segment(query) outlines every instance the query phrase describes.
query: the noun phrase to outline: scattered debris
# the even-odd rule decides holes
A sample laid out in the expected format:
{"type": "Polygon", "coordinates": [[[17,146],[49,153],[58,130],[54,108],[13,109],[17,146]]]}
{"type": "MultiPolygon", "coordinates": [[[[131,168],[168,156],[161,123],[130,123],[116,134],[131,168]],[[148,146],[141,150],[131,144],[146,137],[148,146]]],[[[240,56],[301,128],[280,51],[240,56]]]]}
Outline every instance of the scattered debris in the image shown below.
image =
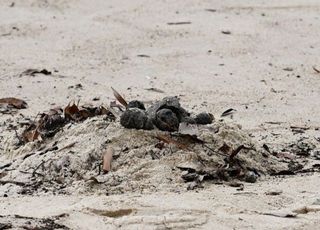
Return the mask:
{"type": "Polygon", "coordinates": [[[70,105],[70,102],[63,111],[62,108],[58,108],[52,109],[48,112],[44,113],[38,115],[39,119],[28,124],[27,128],[25,128],[21,135],[24,142],[32,142],[36,140],[42,140],[45,138],[52,137],[58,132],[67,124],[73,121],[78,122],[82,121],[90,117],[102,115],[106,115],[111,120],[116,119],[112,113],[102,106],[94,107],[90,105],[84,105],[80,107],[74,103],[70,105]]]}
{"type": "Polygon", "coordinates": [[[290,126],[290,130],[291,129],[293,133],[297,134],[298,133],[303,133],[307,130],[311,128],[309,127],[295,126],[290,126]]]}
{"type": "Polygon", "coordinates": [[[146,90],[155,92],[160,93],[166,93],[164,91],[153,87],[149,88],[146,88],[146,90]]]}
{"type": "Polygon", "coordinates": [[[230,32],[232,31],[225,30],[221,31],[222,33],[223,34],[230,35],[232,33],[230,32]]]}
{"type": "Polygon", "coordinates": [[[296,213],[284,212],[275,212],[271,213],[258,213],[258,214],[271,216],[283,218],[296,218],[297,216],[297,214],[296,213]]]}
{"type": "Polygon", "coordinates": [[[137,57],[139,57],[150,58],[150,56],[148,55],[142,54],[138,54],[137,57]]]}
{"type": "MultiPolygon", "coordinates": [[[[104,191],[108,194],[119,194],[127,191],[162,190],[177,188],[191,190],[203,187],[209,182],[214,183],[228,182],[232,186],[237,186],[239,190],[243,189],[242,182],[254,183],[261,177],[265,175],[290,175],[315,171],[320,171],[320,166],[315,164],[305,169],[305,163],[297,161],[314,152],[314,148],[303,139],[279,150],[272,146],[272,152],[266,144],[262,146],[256,144],[245,131],[235,124],[227,124],[221,120],[215,120],[212,114],[205,112],[197,114],[190,113],[180,105],[179,98],[175,97],[167,97],[153,103],[147,107],[139,100],[126,101],[118,92],[113,89],[115,97],[121,104],[114,102],[110,103],[110,107],[94,106],[88,104],[70,103],[64,108],[55,108],[43,113],[38,114],[34,120],[23,118],[14,129],[18,134],[8,133],[6,142],[3,151],[19,157],[15,158],[5,167],[1,166],[1,183],[14,184],[18,186],[5,186],[6,194],[13,188],[18,194],[52,193],[68,194],[76,187],[78,191],[104,191]],[[16,145],[20,132],[23,143],[41,140],[24,146],[16,145]],[[288,152],[297,158],[288,158],[283,154],[288,152]],[[120,115],[120,123],[114,120],[120,115]],[[269,153],[268,158],[263,155],[269,153]]],[[[224,117],[236,110],[229,109],[223,113],[224,117]]]]}
{"type": "Polygon", "coordinates": [[[214,116],[210,113],[202,112],[204,113],[200,113],[196,115],[195,119],[194,119],[197,124],[205,125],[207,124],[211,124],[214,120],[214,116]]]}
{"type": "Polygon", "coordinates": [[[263,147],[268,153],[271,153],[269,146],[267,144],[263,144],[262,148],[263,147]]]}
{"type": "Polygon", "coordinates": [[[52,73],[52,72],[45,69],[40,70],[38,69],[28,69],[24,71],[19,75],[22,76],[35,76],[37,74],[51,75],[52,73]]]}
{"type": "Polygon", "coordinates": [[[313,69],[316,73],[320,73],[320,70],[318,69],[314,66],[312,67],[313,69]]]}
{"type": "Polygon", "coordinates": [[[79,83],[73,86],[72,84],[72,86],[68,86],[68,89],[73,89],[71,88],[78,89],[83,89],[83,87],[81,83],[79,83]]]}
{"type": "Polygon", "coordinates": [[[320,208],[318,207],[308,207],[307,206],[297,209],[293,210],[294,213],[299,214],[307,214],[311,212],[319,212],[320,210],[320,208]]]}
{"type": "Polygon", "coordinates": [[[235,111],[236,113],[236,110],[231,108],[229,109],[228,109],[221,114],[221,117],[223,117],[233,114],[235,111]]]}
{"type": "Polygon", "coordinates": [[[245,181],[249,183],[255,183],[257,180],[259,176],[254,172],[253,171],[250,171],[246,172],[244,180],[245,181]]]}
{"type": "Polygon", "coordinates": [[[121,115],[120,123],[125,127],[131,129],[143,129],[150,130],[156,128],[160,129],[158,130],[173,132],[179,130],[179,125],[184,122],[192,124],[211,124],[214,119],[213,115],[209,113],[201,113],[194,117],[183,108],[181,106],[177,97],[166,97],[160,101],[154,103],[146,110],[143,103],[139,101],[131,101],[127,106],[128,109],[121,115]]]}
{"type": "Polygon", "coordinates": [[[126,101],[115,89],[111,87],[112,90],[115,97],[119,102],[120,103],[127,108],[128,107],[128,103],[126,101]]]}
{"type": "Polygon", "coordinates": [[[183,22],[168,22],[167,25],[182,25],[191,24],[191,22],[189,21],[185,21],[183,22]]]}
{"type": "Polygon", "coordinates": [[[212,12],[217,12],[217,10],[215,9],[205,9],[205,11],[212,12]]]}
{"type": "Polygon", "coordinates": [[[284,192],[280,190],[276,190],[274,191],[269,191],[265,193],[266,195],[275,196],[279,195],[283,193],[284,192]]]}
{"type": "Polygon", "coordinates": [[[104,173],[106,173],[110,171],[111,169],[112,158],[114,154],[114,152],[113,148],[107,148],[107,149],[103,154],[103,169],[104,173]]]}
{"type": "Polygon", "coordinates": [[[297,141],[288,145],[288,146],[285,150],[293,153],[299,156],[310,156],[312,151],[313,150],[315,149],[315,145],[313,143],[306,141],[302,139],[301,139],[297,141]]]}
{"type": "Polygon", "coordinates": [[[0,101],[0,106],[3,105],[7,105],[12,107],[16,109],[24,109],[28,107],[27,103],[23,100],[16,98],[10,97],[8,98],[1,98],[0,101]]]}
{"type": "Polygon", "coordinates": [[[99,215],[108,217],[113,218],[117,218],[130,215],[131,214],[137,211],[136,209],[127,209],[111,210],[105,210],[89,209],[92,213],[99,215]]]}
{"type": "Polygon", "coordinates": [[[30,229],[28,230],[35,229],[41,229],[54,230],[56,229],[69,230],[70,228],[64,225],[57,223],[60,219],[66,216],[66,214],[61,214],[63,215],[59,215],[45,218],[38,218],[26,216],[16,215],[0,215],[0,229],[30,229]]]}

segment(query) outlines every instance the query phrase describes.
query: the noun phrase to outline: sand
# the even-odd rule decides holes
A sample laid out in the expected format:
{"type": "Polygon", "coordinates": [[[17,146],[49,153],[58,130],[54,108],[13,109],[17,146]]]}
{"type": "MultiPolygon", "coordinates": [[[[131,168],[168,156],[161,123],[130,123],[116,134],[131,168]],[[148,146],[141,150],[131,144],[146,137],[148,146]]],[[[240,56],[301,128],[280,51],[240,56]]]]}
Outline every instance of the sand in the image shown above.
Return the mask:
{"type": "MultiPolygon", "coordinates": [[[[256,141],[262,144],[266,143],[275,149],[304,137],[313,140],[319,136],[320,116],[320,95],[319,86],[320,76],[312,67],[320,68],[319,45],[318,33],[320,4],[317,0],[251,1],[139,1],[121,1],[53,0],[21,0],[11,1],[3,0],[0,4],[0,98],[11,96],[24,99],[29,105],[28,109],[19,111],[25,116],[31,116],[58,105],[66,105],[70,101],[79,99],[83,102],[92,102],[92,98],[99,97],[100,101],[92,103],[107,103],[113,99],[111,85],[124,94],[127,99],[138,99],[148,102],[170,95],[178,95],[187,109],[199,112],[210,111],[218,118],[223,111],[230,108],[237,110],[226,122],[238,124],[256,141]],[[21,72],[31,68],[52,70],[52,75],[21,76],[21,72]],[[293,134],[289,126],[301,126],[310,128],[301,134],[293,134]],[[152,87],[162,89],[164,93],[145,90],[152,87]],[[168,25],[177,22],[191,22],[179,25],[168,25]],[[273,125],[267,122],[280,122],[273,125]]],[[[262,213],[291,213],[294,209],[306,206],[313,207],[319,204],[319,174],[308,173],[282,178],[267,178],[254,184],[245,184],[243,192],[226,185],[211,185],[201,190],[180,192],[130,193],[109,196],[103,195],[18,196],[0,198],[0,216],[17,215],[33,217],[49,217],[68,213],[56,221],[72,229],[108,229],[112,228],[137,229],[191,228],[198,229],[314,229],[319,223],[319,212],[300,214],[294,219],[267,215],[262,213]],[[100,215],[91,209],[102,210],[133,209],[130,213],[117,218],[100,215]],[[265,192],[282,190],[281,195],[271,196],[265,192]]],[[[2,129],[10,115],[1,115],[0,122],[2,129]]],[[[1,148],[4,139],[1,135],[1,148]]]]}

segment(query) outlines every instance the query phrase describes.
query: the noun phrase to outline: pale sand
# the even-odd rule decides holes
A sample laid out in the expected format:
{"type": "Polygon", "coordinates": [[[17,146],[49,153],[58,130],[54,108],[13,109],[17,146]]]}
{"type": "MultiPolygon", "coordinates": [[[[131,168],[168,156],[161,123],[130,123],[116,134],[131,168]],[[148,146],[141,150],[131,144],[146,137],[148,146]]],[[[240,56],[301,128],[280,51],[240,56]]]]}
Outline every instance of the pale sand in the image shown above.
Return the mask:
{"type": "MultiPolygon", "coordinates": [[[[319,14],[320,4],[318,0],[248,1],[231,0],[227,1],[139,1],[67,0],[16,0],[14,8],[9,7],[12,1],[2,0],[0,4],[0,98],[11,96],[22,98],[28,102],[29,108],[21,112],[26,115],[34,115],[55,105],[64,105],[74,98],[86,102],[97,96],[106,103],[113,99],[110,86],[115,87],[129,99],[137,98],[148,101],[161,98],[166,95],[179,95],[184,105],[196,111],[210,111],[218,117],[225,109],[232,108],[238,110],[232,119],[254,134],[255,139],[270,143],[283,143],[295,138],[287,128],[292,125],[320,126],[320,74],[315,73],[311,66],[320,66],[319,14]],[[20,73],[29,68],[43,68],[60,71],[51,76],[19,77],[20,73]],[[68,85],[83,84],[83,90],[68,89],[68,85]],[[153,87],[165,90],[164,94],[144,90],[153,87]],[[192,22],[184,25],[168,25],[167,22],[183,22],[192,22]],[[265,125],[269,121],[285,122],[279,125],[265,125]],[[275,138],[269,132],[281,134],[275,138]],[[151,57],[137,57],[140,53],[151,57]],[[215,13],[204,9],[217,9],[215,13]],[[221,31],[231,31],[229,36],[221,31]],[[294,71],[282,70],[289,67],[294,71]]],[[[142,229],[171,228],[235,229],[315,229],[319,222],[319,213],[309,213],[292,219],[261,215],[257,213],[279,210],[289,211],[305,205],[310,206],[319,199],[319,174],[281,179],[272,179],[245,186],[244,192],[254,192],[246,195],[234,195],[236,188],[213,185],[208,189],[196,192],[141,195],[128,194],[106,197],[41,197],[1,198],[0,215],[17,214],[32,216],[47,216],[70,212],[70,216],[62,219],[63,223],[75,229],[105,229],[120,227],[142,229]],[[116,219],[98,216],[87,211],[87,207],[101,209],[133,208],[138,210],[129,216],[116,219]],[[265,192],[280,189],[284,192],[278,196],[266,196],[265,192]]],[[[319,135],[319,131],[312,130],[305,134],[310,136],[319,135]]]]}

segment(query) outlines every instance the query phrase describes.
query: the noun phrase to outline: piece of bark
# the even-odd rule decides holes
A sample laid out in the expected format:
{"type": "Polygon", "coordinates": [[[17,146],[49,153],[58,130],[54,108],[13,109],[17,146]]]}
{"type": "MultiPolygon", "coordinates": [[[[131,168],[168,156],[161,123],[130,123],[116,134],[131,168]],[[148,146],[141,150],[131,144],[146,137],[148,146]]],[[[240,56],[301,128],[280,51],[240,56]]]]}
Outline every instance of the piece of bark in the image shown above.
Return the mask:
{"type": "Polygon", "coordinates": [[[109,146],[103,154],[103,171],[106,173],[110,171],[111,171],[111,164],[113,159],[114,149],[110,147],[109,146]]]}

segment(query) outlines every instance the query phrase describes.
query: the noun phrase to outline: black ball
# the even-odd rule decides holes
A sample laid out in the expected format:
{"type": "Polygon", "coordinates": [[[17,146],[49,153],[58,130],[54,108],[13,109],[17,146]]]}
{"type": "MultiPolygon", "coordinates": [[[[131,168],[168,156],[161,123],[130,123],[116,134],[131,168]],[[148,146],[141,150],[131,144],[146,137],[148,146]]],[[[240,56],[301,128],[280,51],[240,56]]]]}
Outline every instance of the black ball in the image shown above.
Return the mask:
{"type": "Polygon", "coordinates": [[[141,101],[135,100],[131,101],[128,103],[128,108],[138,108],[142,110],[146,110],[144,105],[141,101]]]}
{"type": "Polygon", "coordinates": [[[206,124],[211,124],[214,119],[214,116],[210,113],[204,113],[206,112],[198,114],[195,118],[196,123],[199,124],[205,125],[206,124]]]}
{"type": "Polygon", "coordinates": [[[175,113],[172,110],[168,109],[161,109],[156,113],[156,117],[155,124],[160,130],[167,131],[178,131],[179,125],[179,120],[175,113]]]}
{"type": "Polygon", "coordinates": [[[128,109],[121,115],[120,120],[120,124],[126,128],[131,129],[144,129],[145,125],[147,122],[148,118],[146,114],[143,110],[136,108],[132,108],[128,109]]]}

